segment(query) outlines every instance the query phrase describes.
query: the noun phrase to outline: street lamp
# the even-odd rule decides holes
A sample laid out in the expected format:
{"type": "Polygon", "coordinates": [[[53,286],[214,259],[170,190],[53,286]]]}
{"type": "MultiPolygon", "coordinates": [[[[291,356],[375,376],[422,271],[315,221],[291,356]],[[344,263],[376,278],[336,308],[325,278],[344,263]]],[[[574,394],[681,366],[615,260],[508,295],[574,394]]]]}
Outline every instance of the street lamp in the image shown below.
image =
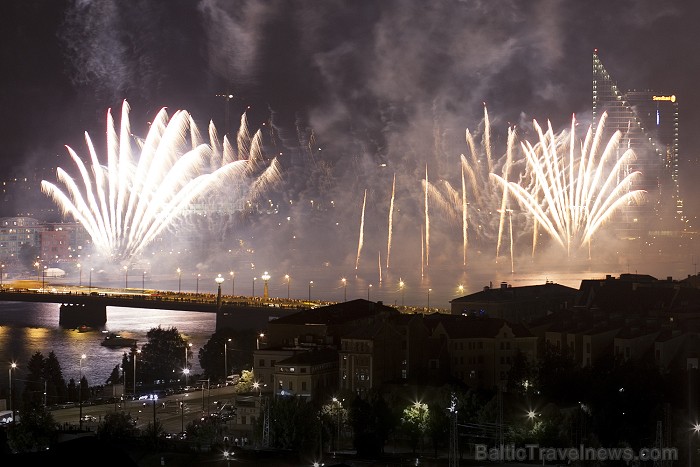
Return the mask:
{"type": "Polygon", "coordinates": [[[8,371],[9,377],[9,395],[10,409],[12,410],[12,414],[13,418],[12,417],[13,424],[15,421],[15,408],[13,402],[12,376],[12,371],[16,369],[17,368],[17,364],[13,362],[10,366],[8,371]]]}
{"type": "Polygon", "coordinates": [[[232,296],[235,296],[235,275],[234,271],[230,271],[230,273],[232,284],[232,296]]]}
{"type": "Polygon", "coordinates": [[[458,287],[459,293],[462,294],[464,293],[464,285],[460,284],[458,287]]]}
{"type": "Polygon", "coordinates": [[[128,267],[125,265],[123,268],[125,272],[125,289],[129,288],[128,287],[128,267]]]}
{"type": "Polygon", "coordinates": [[[343,282],[344,290],[344,301],[347,301],[347,280],[346,278],[342,278],[341,281],[343,282]]]}
{"type": "Polygon", "coordinates": [[[255,297],[255,283],[257,279],[257,277],[255,277],[253,278],[252,287],[252,297],[255,297]]]}
{"type": "Polygon", "coordinates": [[[342,401],[335,397],[333,397],[332,401],[336,404],[337,416],[337,431],[336,446],[336,450],[339,450],[340,446],[341,423],[341,413],[342,401]]]}
{"type": "Polygon", "coordinates": [[[42,292],[45,292],[45,286],[46,268],[48,267],[44,266],[44,268],[42,271],[42,292]]]}
{"type": "Polygon", "coordinates": [[[256,350],[259,350],[260,348],[260,340],[264,338],[265,336],[265,334],[263,333],[259,333],[259,334],[256,338],[256,350]]]}
{"type": "Polygon", "coordinates": [[[188,376],[190,372],[189,368],[185,368],[184,370],[183,368],[183,373],[185,376],[185,385],[188,386],[188,376]]]}
{"type": "Polygon", "coordinates": [[[287,283],[287,298],[289,301],[290,297],[290,278],[289,274],[285,274],[285,278],[287,283]]]}
{"type": "Polygon", "coordinates": [[[427,304],[428,312],[430,309],[430,292],[433,290],[430,288],[428,288],[427,293],[427,304]]]}
{"type": "Polygon", "coordinates": [[[196,294],[198,294],[199,286],[199,282],[201,275],[202,274],[198,273],[196,279],[196,294]]]}
{"type": "Polygon", "coordinates": [[[404,305],[404,288],[405,284],[403,280],[401,279],[400,278],[399,285],[400,289],[402,298],[402,304],[401,302],[402,308],[404,305]]]}
{"type": "MultiPolygon", "coordinates": [[[[186,371],[186,376],[189,372],[188,365],[188,348],[192,346],[192,343],[189,343],[185,345],[185,363],[184,367],[186,371]]],[[[187,381],[187,375],[186,377],[186,383],[187,381]]]]}
{"type": "Polygon", "coordinates": [[[140,349],[135,349],[133,356],[133,394],[135,400],[136,398],[136,370],[137,354],[138,354],[142,353],[140,349]]]}
{"type": "Polygon", "coordinates": [[[370,291],[373,285],[371,284],[369,284],[367,290],[367,301],[370,301],[370,291]]]}
{"type": "Polygon", "coordinates": [[[176,271],[178,275],[178,294],[182,293],[181,292],[181,272],[182,272],[180,268],[178,267],[176,271]]]}
{"type": "Polygon", "coordinates": [[[79,400],[79,429],[82,430],[82,423],[83,419],[82,414],[82,362],[86,357],[85,353],[80,356],[80,375],[78,385],[79,392],[78,396],[79,400]]]}
{"type": "Polygon", "coordinates": [[[0,264],[0,289],[3,288],[3,282],[4,268],[4,264],[0,264]]]}
{"type": "Polygon", "coordinates": [[[313,281],[309,281],[308,292],[308,301],[311,301],[311,290],[313,283],[313,281]]]}
{"type": "Polygon", "coordinates": [[[82,285],[82,268],[80,263],[77,263],[77,267],[79,271],[79,287],[83,286],[82,285]]]}
{"type": "Polygon", "coordinates": [[[217,283],[217,310],[218,312],[221,308],[222,302],[222,298],[221,285],[224,281],[224,279],[221,274],[217,274],[219,275],[215,278],[215,282],[217,283]]]}
{"type": "Polygon", "coordinates": [[[94,269],[94,268],[91,267],[90,269],[89,276],[89,290],[91,290],[92,278],[92,273],[94,269]]]}
{"type": "Polygon", "coordinates": [[[267,271],[265,271],[261,277],[261,278],[264,282],[264,287],[263,298],[265,299],[269,298],[269,295],[268,282],[270,278],[271,277],[267,271]]]}
{"type": "Polygon", "coordinates": [[[38,281],[40,277],[39,278],[40,272],[40,265],[39,261],[36,261],[34,264],[35,267],[37,271],[37,281],[38,281]]]}
{"type": "Polygon", "coordinates": [[[145,280],[146,270],[142,271],[142,293],[145,293],[145,280]]]}
{"type": "Polygon", "coordinates": [[[224,383],[228,382],[227,378],[228,374],[227,357],[227,342],[231,342],[232,338],[228,338],[224,343],[224,363],[225,361],[224,368],[224,383]]]}

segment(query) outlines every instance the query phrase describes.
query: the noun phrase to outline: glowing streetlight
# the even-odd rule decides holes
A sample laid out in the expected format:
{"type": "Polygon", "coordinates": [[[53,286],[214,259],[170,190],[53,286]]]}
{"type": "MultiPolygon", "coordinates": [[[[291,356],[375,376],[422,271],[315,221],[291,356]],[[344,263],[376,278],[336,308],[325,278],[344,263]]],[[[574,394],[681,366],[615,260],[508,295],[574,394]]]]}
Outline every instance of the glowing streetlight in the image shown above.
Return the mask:
{"type": "Polygon", "coordinates": [[[373,285],[371,284],[369,284],[367,290],[367,301],[370,301],[370,291],[373,285]]]}
{"type": "Polygon", "coordinates": [[[13,403],[13,399],[12,376],[12,371],[16,369],[17,368],[17,364],[13,362],[10,366],[8,371],[9,377],[9,396],[10,408],[12,411],[13,419],[12,417],[13,424],[15,421],[15,408],[13,403]]]}
{"type": "Polygon", "coordinates": [[[428,312],[430,309],[430,292],[433,290],[430,288],[428,288],[427,293],[427,304],[428,312]]]}
{"type": "Polygon", "coordinates": [[[232,284],[232,296],[235,296],[235,275],[234,271],[230,271],[230,273],[232,284]]]}
{"type": "Polygon", "coordinates": [[[268,283],[271,277],[267,271],[265,271],[261,277],[261,278],[264,282],[264,287],[263,298],[265,299],[269,298],[269,294],[268,283]]]}
{"type": "Polygon", "coordinates": [[[215,278],[215,282],[217,283],[217,311],[221,309],[222,302],[222,298],[221,285],[224,281],[224,279],[221,274],[217,274],[219,275],[215,278]]]}
{"type": "Polygon", "coordinates": [[[344,290],[344,301],[347,301],[347,280],[346,278],[342,278],[341,281],[343,282],[344,290]]]}
{"type": "Polygon", "coordinates": [[[257,277],[254,277],[252,283],[252,297],[255,297],[255,283],[257,279],[257,277]]]}
{"type": "Polygon", "coordinates": [[[185,345],[185,367],[184,371],[185,375],[185,386],[187,386],[187,377],[190,373],[190,369],[188,364],[187,363],[187,349],[192,346],[192,342],[191,342],[185,345]]]}
{"type": "Polygon", "coordinates": [[[260,348],[260,340],[264,338],[265,336],[265,334],[263,333],[259,333],[259,334],[256,338],[256,350],[259,350],[260,348]]]}
{"type": "Polygon", "coordinates": [[[125,272],[125,289],[129,288],[128,287],[128,267],[125,265],[123,268],[125,272]]]}
{"type": "Polygon", "coordinates": [[[404,306],[404,288],[405,284],[403,280],[401,279],[400,278],[399,285],[401,293],[402,301],[401,305],[404,306]]]}
{"type": "Polygon", "coordinates": [[[79,287],[83,286],[82,285],[82,268],[80,263],[77,263],[77,267],[79,271],[79,287]]]}
{"type": "Polygon", "coordinates": [[[287,283],[287,298],[289,301],[290,297],[290,278],[289,274],[285,274],[285,278],[287,283]]]}
{"type": "Polygon", "coordinates": [[[340,446],[341,423],[341,415],[342,401],[335,397],[333,397],[332,400],[336,405],[337,417],[337,431],[336,446],[336,450],[338,450],[340,446]]]}
{"type": "Polygon", "coordinates": [[[39,281],[40,277],[40,265],[39,261],[36,261],[34,264],[35,269],[36,267],[37,273],[37,281],[39,281]]]}
{"type": "Polygon", "coordinates": [[[92,273],[94,269],[94,268],[91,267],[89,273],[89,290],[91,290],[92,284],[92,273]]]}
{"type": "Polygon", "coordinates": [[[202,274],[198,273],[196,279],[196,294],[198,294],[199,288],[199,282],[201,275],[202,274]]]}
{"type": "Polygon", "coordinates": [[[313,285],[313,280],[311,280],[310,282],[309,280],[308,291],[308,301],[311,301],[311,289],[313,285]]]}
{"type": "Polygon", "coordinates": [[[464,293],[464,285],[460,284],[458,287],[459,293],[462,294],[464,293]]]}
{"type": "Polygon", "coordinates": [[[3,284],[4,266],[5,266],[4,264],[0,264],[0,289],[3,288],[3,284]]]}
{"type": "Polygon", "coordinates": [[[178,294],[182,293],[181,292],[181,274],[182,272],[180,268],[178,267],[176,271],[178,275],[178,294]]]}
{"type": "Polygon", "coordinates": [[[79,394],[78,396],[79,400],[79,427],[82,431],[82,423],[83,419],[82,412],[82,363],[85,358],[86,358],[86,354],[82,354],[80,357],[80,366],[79,364],[80,371],[80,375],[78,384],[79,394]]]}

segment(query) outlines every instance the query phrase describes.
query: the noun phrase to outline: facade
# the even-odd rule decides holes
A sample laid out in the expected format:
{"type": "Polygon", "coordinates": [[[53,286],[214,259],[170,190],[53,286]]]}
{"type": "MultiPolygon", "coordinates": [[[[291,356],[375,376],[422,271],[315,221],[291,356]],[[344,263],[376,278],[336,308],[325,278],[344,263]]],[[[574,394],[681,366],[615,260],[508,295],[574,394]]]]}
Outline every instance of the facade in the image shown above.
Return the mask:
{"type": "Polygon", "coordinates": [[[603,120],[603,116],[607,115],[604,125],[604,140],[608,140],[616,130],[623,134],[617,151],[620,155],[629,148],[635,152],[636,159],[626,171],[640,171],[642,175],[632,188],[646,190],[646,200],[643,204],[627,206],[614,221],[618,235],[622,238],[633,239],[651,233],[656,236],[671,236],[686,228],[679,182],[679,107],[678,98],[674,93],[649,90],[621,90],[605,68],[596,49],[593,54],[593,104],[592,108],[593,128],[598,129],[603,120]]]}
{"type": "Polygon", "coordinates": [[[25,245],[31,247],[37,247],[40,245],[41,233],[45,228],[35,219],[27,217],[8,217],[0,219],[0,253],[3,262],[11,263],[18,261],[19,252],[25,245]]]}

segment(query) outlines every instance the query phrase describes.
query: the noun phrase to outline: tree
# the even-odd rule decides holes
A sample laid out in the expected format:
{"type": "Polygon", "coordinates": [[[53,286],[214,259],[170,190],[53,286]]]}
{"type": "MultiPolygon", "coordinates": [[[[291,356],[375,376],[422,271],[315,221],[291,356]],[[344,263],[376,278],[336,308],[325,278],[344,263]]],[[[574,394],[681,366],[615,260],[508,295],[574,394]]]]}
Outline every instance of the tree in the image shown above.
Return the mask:
{"type": "Polygon", "coordinates": [[[364,456],[376,456],[382,453],[385,444],[396,423],[387,403],[379,392],[373,390],[364,398],[357,396],[352,400],[350,408],[350,423],[354,432],[353,444],[359,455],[364,456]]]}
{"type": "Polygon", "coordinates": [[[37,404],[30,404],[23,410],[19,423],[12,424],[8,432],[8,444],[11,450],[17,453],[38,452],[47,450],[56,440],[56,426],[52,414],[43,405],[37,404]]]}
{"type": "Polygon", "coordinates": [[[244,368],[251,368],[253,364],[253,352],[255,348],[257,333],[254,329],[239,330],[230,328],[224,328],[216,331],[207,342],[199,351],[198,355],[199,363],[205,374],[211,379],[224,381],[227,375],[223,373],[226,369],[229,375],[240,371],[244,368]]]}
{"type": "MultiPolygon", "coordinates": [[[[185,351],[186,342],[175,327],[164,329],[159,326],[148,331],[147,335],[148,341],[142,346],[137,368],[141,377],[139,378],[147,384],[153,384],[157,381],[163,382],[172,380],[174,375],[179,375],[178,369],[181,369],[185,351]]],[[[131,366],[133,369],[133,360],[131,366]]]]}
{"type": "Polygon", "coordinates": [[[238,394],[251,392],[253,389],[254,379],[254,375],[253,371],[243,370],[240,377],[238,381],[234,387],[234,391],[238,394]]]}
{"type": "Polygon", "coordinates": [[[415,402],[404,409],[401,420],[402,428],[408,437],[411,444],[413,455],[416,451],[416,447],[420,444],[422,448],[422,441],[427,431],[430,418],[430,414],[427,403],[415,402]]]}
{"type": "Polygon", "coordinates": [[[134,421],[131,416],[131,415],[124,412],[109,412],[105,414],[103,421],[99,424],[98,431],[98,436],[102,439],[112,441],[121,441],[130,438],[134,430],[134,421]]]}
{"type": "Polygon", "coordinates": [[[120,371],[121,367],[120,365],[116,365],[113,369],[110,375],[106,381],[104,382],[107,384],[111,384],[113,385],[121,383],[123,379],[123,377],[120,371]]]}

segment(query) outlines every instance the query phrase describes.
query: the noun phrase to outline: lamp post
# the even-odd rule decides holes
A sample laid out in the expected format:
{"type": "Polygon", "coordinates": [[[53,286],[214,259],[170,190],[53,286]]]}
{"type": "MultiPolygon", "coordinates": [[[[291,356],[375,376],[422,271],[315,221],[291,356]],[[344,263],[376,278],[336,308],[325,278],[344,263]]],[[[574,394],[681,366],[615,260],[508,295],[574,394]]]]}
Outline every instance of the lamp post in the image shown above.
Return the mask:
{"type": "Polygon", "coordinates": [[[347,301],[347,280],[346,278],[342,278],[341,281],[343,282],[344,290],[344,301],[347,301]]]}
{"type": "Polygon", "coordinates": [[[285,278],[287,283],[287,298],[289,301],[290,297],[290,278],[289,274],[285,274],[285,278]]]}
{"type": "Polygon", "coordinates": [[[222,304],[222,298],[221,285],[224,281],[224,279],[221,274],[217,274],[219,275],[215,278],[215,282],[217,283],[217,311],[220,311],[222,304]]]}
{"type": "Polygon", "coordinates": [[[94,269],[94,268],[91,267],[89,273],[89,291],[91,290],[92,284],[92,273],[94,269]]]}
{"type": "Polygon", "coordinates": [[[12,371],[16,369],[17,368],[17,364],[13,362],[10,366],[8,371],[9,377],[9,396],[10,408],[12,411],[12,419],[13,425],[15,422],[15,407],[13,403],[13,399],[12,376],[12,371]]]}
{"type": "Polygon", "coordinates": [[[260,348],[260,340],[264,338],[265,336],[265,334],[263,333],[259,333],[259,334],[256,338],[256,350],[259,350],[260,348]]]}
{"type": "Polygon", "coordinates": [[[202,274],[198,273],[196,279],[196,294],[200,293],[199,292],[199,282],[201,275],[202,274]]]}
{"type": "Polygon", "coordinates": [[[257,279],[257,277],[255,277],[253,278],[252,287],[252,297],[255,297],[255,283],[257,279]]]}
{"type": "Polygon", "coordinates": [[[34,264],[35,267],[37,271],[37,281],[39,281],[40,277],[40,265],[39,261],[36,261],[34,264]]]}
{"type": "Polygon", "coordinates": [[[141,353],[141,349],[135,349],[133,356],[133,396],[135,400],[136,398],[136,370],[137,354],[141,353]]]}
{"type": "Polygon", "coordinates": [[[339,450],[340,446],[340,441],[341,425],[340,420],[341,422],[341,413],[342,401],[335,397],[333,397],[332,401],[336,404],[337,416],[337,430],[336,447],[336,451],[339,450]]]}
{"type": "Polygon", "coordinates": [[[125,289],[129,288],[128,287],[128,268],[129,267],[125,266],[123,268],[125,272],[125,289]]]}
{"type": "Polygon", "coordinates": [[[3,288],[3,282],[4,268],[4,264],[0,264],[0,289],[3,288]]]}
{"type": "Polygon", "coordinates": [[[46,266],[44,266],[44,268],[42,271],[42,292],[45,292],[45,282],[46,270],[46,266]]]}
{"type": "Polygon", "coordinates": [[[402,299],[401,306],[404,306],[404,288],[405,284],[403,280],[401,279],[400,278],[399,285],[402,299]]]}
{"type": "Polygon", "coordinates": [[[77,263],[77,267],[79,271],[79,287],[82,287],[82,268],[80,263],[77,263]]]}
{"type": "Polygon", "coordinates": [[[308,301],[311,301],[311,290],[313,283],[313,281],[309,281],[308,290],[308,301]]]}
{"type": "Polygon", "coordinates": [[[230,271],[230,273],[232,284],[232,296],[235,296],[235,275],[234,271],[230,271]]]}
{"type": "Polygon", "coordinates": [[[367,301],[370,301],[370,291],[372,287],[372,284],[369,284],[367,290],[367,301]]]}
{"type": "Polygon", "coordinates": [[[427,304],[428,312],[430,309],[430,292],[433,290],[430,288],[428,288],[427,293],[427,304]]]}
{"type": "Polygon", "coordinates": [[[181,274],[182,272],[180,268],[178,267],[176,271],[178,275],[178,294],[182,293],[181,292],[181,274]]]}
{"type": "Polygon", "coordinates": [[[227,378],[228,374],[227,357],[227,342],[231,342],[232,338],[228,338],[224,343],[224,383],[228,382],[227,378]]]}
{"type": "Polygon", "coordinates": [[[265,271],[261,277],[261,278],[264,282],[264,286],[263,297],[265,299],[269,298],[269,293],[268,284],[270,277],[271,277],[267,271],[265,271]]]}
{"type": "Polygon", "coordinates": [[[80,356],[80,375],[78,383],[79,395],[78,393],[79,405],[79,429],[82,430],[82,423],[83,419],[82,412],[82,362],[86,357],[85,353],[80,356]]]}
{"type": "Polygon", "coordinates": [[[189,343],[185,345],[185,360],[184,369],[186,380],[186,386],[187,384],[187,375],[189,374],[188,361],[188,348],[192,346],[192,343],[189,343]]]}
{"type": "Polygon", "coordinates": [[[188,376],[190,372],[189,368],[185,368],[184,370],[183,368],[183,373],[185,376],[185,385],[188,386],[188,376]]]}
{"type": "Polygon", "coordinates": [[[184,402],[180,401],[180,405],[181,417],[181,433],[184,432],[184,402]]]}
{"type": "Polygon", "coordinates": [[[142,271],[142,293],[145,293],[145,280],[146,270],[142,271]]]}

